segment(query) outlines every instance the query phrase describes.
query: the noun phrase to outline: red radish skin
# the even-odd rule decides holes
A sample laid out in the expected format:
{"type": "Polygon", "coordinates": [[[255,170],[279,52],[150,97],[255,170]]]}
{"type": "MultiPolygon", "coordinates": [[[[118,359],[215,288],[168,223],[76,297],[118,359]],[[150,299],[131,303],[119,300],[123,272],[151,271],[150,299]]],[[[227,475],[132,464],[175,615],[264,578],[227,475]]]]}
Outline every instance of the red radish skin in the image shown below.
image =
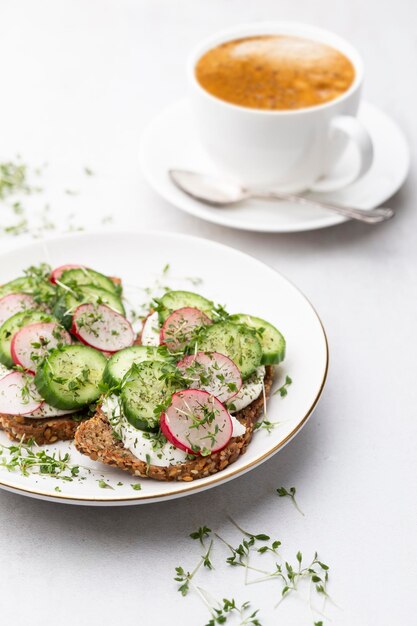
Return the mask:
{"type": "Polygon", "coordinates": [[[38,410],[42,404],[42,400],[38,397],[32,374],[14,371],[0,380],[0,413],[8,415],[23,415],[30,414],[38,410]]]}
{"type": "Polygon", "coordinates": [[[129,321],[123,316],[104,304],[82,304],[74,310],[71,332],[83,343],[101,351],[112,354],[133,344],[135,339],[135,334],[129,321]]]}
{"type": "Polygon", "coordinates": [[[198,352],[195,354],[187,356],[177,363],[177,366],[181,371],[189,383],[190,388],[203,390],[213,395],[222,403],[226,403],[238,393],[242,385],[242,380],[239,368],[236,365],[228,356],[215,352],[198,352]]]}
{"type": "Polygon", "coordinates": [[[12,293],[5,296],[0,299],[0,326],[8,319],[16,313],[29,309],[33,309],[37,307],[35,300],[30,295],[22,293],[12,293]]]}
{"type": "Polygon", "coordinates": [[[205,391],[189,389],[174,393],[170,405],[162,415],[160,421],[161,431],[170,443],[190,454],[195,455],[206,456],[222,450],[228,443],[232,437],[233,427],[231,418],[225,406],[214,396],[205,391]]]}
{"type": "Polygon", "coordinates": [[[168,349],[173,352],[184,349],[192,337],[196,329],[202,326],[212,324],[212,320],[200,310],[192,307],[185,307],[175,311],[169,315],[162,327],[160,334],[160,343],[167,346],[168,349]]]}
{"type": "Polygon", "coordinates": [[[61,344],[71,344],[71,337],[65,329],[55,322],[41,322],[28,325],[19,330],[13,337],[11,343],[11,356],[15,364],[20,366],[32,373],[36,373],[37,365],[50,350],[61,344]]]}
{"type": "Polygon", "coordinates": [[[51,272],[49,279],[51,283],[56,284],[59,280],[62,275],[64,271],[72,269],[81,269],[85,267],[85,266],[74,264],[66,264],[68,265],[63,265],[56,268],[51,272]]]}

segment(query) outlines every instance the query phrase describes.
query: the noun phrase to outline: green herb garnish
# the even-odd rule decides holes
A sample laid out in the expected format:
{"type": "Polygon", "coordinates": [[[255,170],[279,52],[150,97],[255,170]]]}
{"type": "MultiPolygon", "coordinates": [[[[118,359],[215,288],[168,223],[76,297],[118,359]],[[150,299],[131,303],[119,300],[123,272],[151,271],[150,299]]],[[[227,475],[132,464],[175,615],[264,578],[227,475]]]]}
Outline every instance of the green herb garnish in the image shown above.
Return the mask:
{"type": "Polygon", "coordinates": [[[80,470],[80,466],[71,464],[69,453],[48,454],[46,450],[42,449],[31,439],[26,443],[21,442],[7,446],[0,444],[0,467],[5,467],[9,472],[18,471],[24,476],[35,474],[43,475],[61,479],[67,481],[72,481],[74,477],[78,476],[80,470]]]}
{"type": "Polygon", "coordinates": [[[295,497],[296,492],[296,488],[295,487],[291,487],[288,491],[285,487],[281,487],[276,490],[278,494],[279,497],[289,497],[292,501],[296,509],[304,516],[303,512],[300,508],[295,497]]]}
{"type": "Polygon", "coordinates": [[[100,480],[97,480],[99,487],[105,489],[111,489],[113,490],[114,488],[104,480],[102,479],[98,479],[100,480]]]}
{"type": "Polygon", "coordinates": [[[273,393],[273,395],[277,395],[278,394],[282,397],[286,396],[288,392],[288,386],[292,385],[292,380],[287,374],[286,377],[284,384],[278,389],[273,393]]]}

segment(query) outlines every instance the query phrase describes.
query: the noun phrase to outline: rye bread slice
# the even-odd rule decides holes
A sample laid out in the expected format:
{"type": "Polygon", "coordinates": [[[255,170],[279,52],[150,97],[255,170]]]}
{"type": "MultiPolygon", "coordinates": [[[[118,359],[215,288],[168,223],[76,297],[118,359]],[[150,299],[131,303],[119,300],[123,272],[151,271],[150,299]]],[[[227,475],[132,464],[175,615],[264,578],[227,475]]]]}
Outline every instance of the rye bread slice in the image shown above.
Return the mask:
{"type": "Polygon", "coordinates": [[[76,430],[80,423],[79,415],[76,420],[70,416],[50,418],[33,419],[20,416],[0,414],[0,430],[4,430],[8,437],[13,440],[19,440],[27,441],[31,439],[38,445],[53,443],[59,440],[66,440],[73,439],[76,430]]]}
{"type": "MultiPolygon", "coordinates": [[[[122,443],[114,438],[111,426],[106,416],[99,408],[95,415],[89,420],[80,424],[75,434],[74,442],[78,451],[88,456],[93,460],[97,460],[105,464],[117,467],[136,476],[147,477],[163,481],[190,481],[216,473],[235,461],[246,449],[251,440],[256,422],[262,413],[264,406],[263,394],[245,408],[234,415],[246,428],[244,435],[231,439],[228,445],[221,451],[206,457],[201,457],[181,464],[164,467],[150,465],[134,456],[130,451],[124,448],[122,443]]],[[[273,366],[267,366],[264,381],[266,397],[269,397],[274,375],[274,370],[273,366]]]]}

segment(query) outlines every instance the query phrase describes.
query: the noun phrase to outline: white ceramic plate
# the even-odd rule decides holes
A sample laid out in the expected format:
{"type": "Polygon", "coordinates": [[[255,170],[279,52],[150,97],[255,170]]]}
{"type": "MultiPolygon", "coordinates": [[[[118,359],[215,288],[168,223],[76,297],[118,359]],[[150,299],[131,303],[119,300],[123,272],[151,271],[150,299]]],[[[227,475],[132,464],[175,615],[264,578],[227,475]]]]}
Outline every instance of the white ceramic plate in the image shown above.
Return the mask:
{"type": "MultiPolygon", "coordinates": [[[[86,264],[107,274],[120,276],[130,294],[136,293],[137,303],[149,301],[149,296],[140,288],[153,287],[160,282],[164,266],[169,262],[170,268],[163,276],[162,283],[170,287],[195,290],[226,306],[230,312],[245,312],[263,317],[280,328],[287,340],[287,359],[277,370],[275,389],[282,383],[288,373],[293,381],[286,398],[273,395],[268,403],[268,420],[280,423],[269,433],[262,429],[257,431],[246,453],[233,464],[215,475],[188,483],[171,483],[135,478],[123,472],[94,462],[79,454],[71,443],[63,442],[45,447],[50,452],[70,453],[72,463],[84,466],[79,477],[70,482],[34,475],[26,476],[0,468],[0,486],[25,495],[76,504],[116,505],[146,503],[173,498],[204,490],[232,479],[255,467],[281,449],[301,428],[315,407],[325,383],[328,360],[326,336],[319,318],[309,302],[296,288],[277,272],[252,257],[218,243],[183,235],[146,232],[132,233],[97,233],[63,237],[32,244],[2,255],[0,259],[0,284],[16,277],[29,265],[47,262],[54,266],[69,263],[86,264]],[[99,479],[104,479],[113,489],[99,487],[99,479]],[[141,491],[135,491],[130,485],[141,482],[141,491]],[[197,279],[203,281],[197,286],[193,286],[197,279]]],[[[9,439],[0,431],[0,443],[9,445],[9,439]]]]}
{"type": "MultiPolygon", "coordinates": [[[[252,200],[227,208],[210,207],[188,196],[174,186],[168,175],[169,168],[180,168],[222,175],[204,150],[198,139],[198,132],[194,125],[193,115],[187,100],[181,100],[168,108],[152,122],[143,136],[140,152],[141,168],[150,185],[166,200],[181,210],[208,221],[228,227],[251,231],[266,232],[293,232],[317,229],[339,224],[347,220],[343,217],[315,207],[304,207],[288,202],[279,202],[252,200]]],[[[409,169],[409,150],[402,132],[393,120],[373,105],[365,103],[360,107],[359,118],[370,132],[374,147],[374,161],[369,172],[357,182],[338,191],[311,195],[322,200],[365,209],[370,209],[382,204],[402,186],[409,169]]],[[[332,173],[332,178],[347,180],[357,167],[357,154],[351,145],[332,173]]]]}

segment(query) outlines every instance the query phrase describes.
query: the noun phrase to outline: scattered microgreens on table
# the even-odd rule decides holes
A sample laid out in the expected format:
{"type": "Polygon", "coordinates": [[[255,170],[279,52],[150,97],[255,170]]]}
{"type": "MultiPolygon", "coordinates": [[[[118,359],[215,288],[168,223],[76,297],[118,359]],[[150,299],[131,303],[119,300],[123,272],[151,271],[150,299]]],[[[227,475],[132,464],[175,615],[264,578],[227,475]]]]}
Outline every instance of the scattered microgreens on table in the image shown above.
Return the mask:
{"type": "MultiPolygon", "coordinates": [[[[259,610],[252,611],[250,603],[247,601],[240,606],[237,605],[234,598],[230,599],[224,598],[221,603],[217,602],[215,603],[221,608],[217,608],[211,605],[211,609],[213,617],[207,622],[206,626],[215,626],[215,624],[224,624],[232,614],[238,617],[240,626],[263,626],[257,617],[259,610]]],[[[200,589],[200,592],[206,597],[204,590],[200,589]]],[[[208,605],[210,601],[207,599],[208,605]]]]}
{"type": "MultiPolygon", "coordinates": [[[[0,162],[0,206],[2,215],[0,233],[4,235],[15,236],[27,234],[35,238],[40,238],[52,231],[73,232],[84,230],[84,226],[74,224],[75,213],[72,211],[65,213],[60,205],[59,218],[59,224],[54,221],[51,216],[52,211],[49,203],[44,201],[45,195],[47,191],[44,186],[38,184],[49,165],[46,163],[39,167],[33,168],[24,163],[19,155],[13,160],[0,162]]],[[[67,196],[77,196],[79,192],[68,187],[61,192],[67,196]]],[[[84,176],[89,177],[93,176],[93,171],[88,166],[82,169],[84,176]]]]}
{"type": "MultiPolygon", "coordinates": [[[[184,597],[192,590],[197,594],[209,610],[212,617],[206,626],[225,623],[231,615],[239,615],[240,625],[249,624],[261,626],[257,610],[248,614],[250,603],[245,601],[239,608],[234,599],[223,599],[223,603],[213,600],[210,594],[195,583],[195,578],[202,566],[210,570],[214,569],[212,557],[214,543],[226,546],[230,553],[225,561],[228,566],[244,568],[244,585],[250,585],[275,580],[279,583],[278,596],[275,608],[277,608],[286,597],[299,591],[300,581],[306,581],[324,601],[323,606],[328,598],[327,586],[329,577],[329,566],[319,559],[316,551],[309,563],[305,563],[302,552],[298,551],[292,564],[282,556],[282,542],[277,539],[272,540],[267,533],[252,533],[240,527],[232,518],[228,519],[241,535],[240,543],[235,547],[218,534],[213,532],[208,526],[202,526],[190,534],[191,539],[198,541],[203,550],[194,568],[190,572],[182,566],[176,566],[174,580],[178,583],[178,590],[184,597]],[[266,570],[263,563],[263,556],[268,554],[274,564],[266,570]]],[[[310,608],[315,612],[323,613],[312,605],[310,596],[310,608]]]]}
{"type": "Polygon", "coordinates": [[[302,514],[304,517],[304,514],[302,510],[301,510],[295,497],[296,492],[296,488],[295,487],[291,487],[288,491],[285,487],[281,487],[276,490],[278,491],[277,492],[279,497],[289,497],[293,503],[298,512],[302,514]]]}

